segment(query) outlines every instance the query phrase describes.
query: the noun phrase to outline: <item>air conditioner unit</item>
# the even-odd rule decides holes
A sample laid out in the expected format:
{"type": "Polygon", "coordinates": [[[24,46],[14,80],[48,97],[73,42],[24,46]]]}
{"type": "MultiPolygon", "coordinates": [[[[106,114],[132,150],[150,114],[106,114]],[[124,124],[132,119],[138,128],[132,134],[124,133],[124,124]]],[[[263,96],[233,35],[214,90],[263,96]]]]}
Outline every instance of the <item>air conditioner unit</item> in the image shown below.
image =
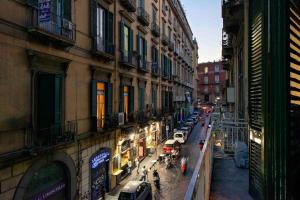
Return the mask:
{"type": "Polygon", "coordinates": [[[70,20],[63,19],[63,28],[68,30],[72,30],[72,26],[73,26],[72,22],[68,21],[70,20]]]}
{"type": "Polygon", "coordinates": [[[122,112],[120,113],[118,113],[118,121],[119,125],[124,125],[124,113],[122,112]]]}

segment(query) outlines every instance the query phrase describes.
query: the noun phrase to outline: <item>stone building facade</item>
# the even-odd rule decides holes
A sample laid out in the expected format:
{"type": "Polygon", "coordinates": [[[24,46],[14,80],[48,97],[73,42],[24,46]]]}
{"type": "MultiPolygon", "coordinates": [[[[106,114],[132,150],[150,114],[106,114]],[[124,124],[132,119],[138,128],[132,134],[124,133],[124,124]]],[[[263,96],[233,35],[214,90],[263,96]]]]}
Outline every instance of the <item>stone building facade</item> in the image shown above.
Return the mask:
{"type": "Polygon", "coordinates": [[[149,1],[121,0],[93,0],[85,1],[63,0],[5,0],[0,2],[0,95],[0,199],[30,199],[43,196],[58,199],[97,199],[101,196],[100,188],[104,187],[108,193],[127,175],[127,162],[137,157],[141,160],[155,151],[155,146],[168,138],[178,119],[175,108],[182,110],[188,106],[188,98],[192,93],[192,53],[194,49],[191,30],[180,2],[176,0],[153,0],[149,1]]]}

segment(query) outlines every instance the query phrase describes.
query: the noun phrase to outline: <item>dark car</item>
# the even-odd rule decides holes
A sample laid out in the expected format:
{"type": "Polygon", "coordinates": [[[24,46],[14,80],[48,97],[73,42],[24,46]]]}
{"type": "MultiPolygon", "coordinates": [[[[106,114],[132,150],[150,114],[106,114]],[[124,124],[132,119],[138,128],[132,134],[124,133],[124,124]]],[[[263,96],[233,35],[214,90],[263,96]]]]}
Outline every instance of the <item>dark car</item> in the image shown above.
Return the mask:
{"type": "Polygon", "coordinates": [[[139,181],[130,181],[122,188],[118,198],[118,200],[152,200],[152,193],[151,184],[147,182],[139,181]]]}

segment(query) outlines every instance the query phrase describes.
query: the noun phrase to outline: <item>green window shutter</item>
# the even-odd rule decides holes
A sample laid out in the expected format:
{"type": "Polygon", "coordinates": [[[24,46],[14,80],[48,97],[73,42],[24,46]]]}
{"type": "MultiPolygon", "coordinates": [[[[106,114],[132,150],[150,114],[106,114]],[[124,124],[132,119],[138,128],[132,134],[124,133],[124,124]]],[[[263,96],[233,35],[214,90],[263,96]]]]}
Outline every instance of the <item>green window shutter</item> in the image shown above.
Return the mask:
{"type": "Polygon", "coordinates": [[[97,1],[95,0],[90,0],[90,21],[91,35],[93,38],[96,37],[97,31],[97,1]]]}
{"type": "Polygon", "coordinates": [[[91,82],[91,117],[96,117],[96,113],[97,105],[96,101],[97,99],[96,94],[97,96],[97,81],[93,79],[91,82]]]}
{"type": "Polygon", "coordinates": [[[144,65],[146,66],[144,66],[146,69],[147,59],[147,41],[148,40],[144,39],[144,46],[143,44],[144,50],[143,49],[144,56],[144,60],[145,64],[144,65]]]}
{"type": "Polygon", "coordinates": [[[141,88],[138,88],[138,110],[141,111],[141,106],[142,108],[141,104],[141,100],[142,102],[141,97],[141,88]]]}
{"type": "Polygon", "coordinates": [[[142,104],[141,110],[144,111],[145,107],[145,100],[144,102],[145,94],[145,88],[141,88],[141,93],[142,91],[141,96],[141,106],[142,104]]]}
{"type": "Polygon", "coordinates": [[[138,33],[136,38],[137,38],[136,42],[137,40],[137,49],[136,47],[138,56],[137,62],[138,60],[137,64],[138,62],[138,67],[137,65],[138,68],[142,67],[141,64],[141,56],[142,58],[140,46],[141,46],[141,38],[140,33],[138,33]]]}
{"type": "Polygon", "coordinates": [[[164,75],[164,59],[162,58],[164,58],[162,53],[161,55],[161,74],[164,75]]]}
{"type": "Polygon", "coordinates": [[[151,53],[152,63],[156,62],[155,61],[155,48],[153,46],[151,49],[151,53]]]}
{"type": "MultiPolygon", "coordinates": [[[[124,22],[122,18],[119,25],[120,31],[120,42],[119,46],[120,45],[119,49],[121,53],[121,57],[125,56],[123,55],[124,49],[124,22]]],[[[122,59],[123,61],[123,58],[122,59]]]]}
{"type": "Polygon", "coordinates": [[[133,31],[130,27],[129,32],[129,62],[132,63],[132,59],[133,47],[133,31]]]}
{"type": "Polygon", "coordinates": [[[114,54],[113,39],[113,31],[114,17],[113,13],[112,13],[108,11],[106,11],[107,15],[106,22],[106,27],[105,31],[106,37],[105,35],[105,40],[106,46],[105,44],[106,52],[108,52],[114,54]]]}
{"type": "Polygon", "coordinates": [[[124,112],[124,85],[121,84],[119,88],[119,112],[124,112]]]}
{"type": "Polygon", "coordinates": [[[113,103],[112,100],[113,102],[113,97],[112,84],[110,83],[106,83],[105,86],[106,87],[105,90],[105,115],[108,116],[112,116],[112,107],[113,103]]]}
{"type": "Polygon", "coordinates": [[[54,84],[55,84],[54,89],[55,90],[54,93],[54,124],[57,125],[61,124],[62,105],[62,76],[60,75],[55,75],[55,79],[54,84]]]}
{"type": "Polygon", "coordinates": [[[129,112],[134,112],[134,87],[133,86],[129,86],[129,112]]]}
{"type": "Polygon", "coordinates": [[[68,20],[71,21],[71,0],[64,0],[64,6],[63,4],[64,13],[63,17],[68,20]]]}

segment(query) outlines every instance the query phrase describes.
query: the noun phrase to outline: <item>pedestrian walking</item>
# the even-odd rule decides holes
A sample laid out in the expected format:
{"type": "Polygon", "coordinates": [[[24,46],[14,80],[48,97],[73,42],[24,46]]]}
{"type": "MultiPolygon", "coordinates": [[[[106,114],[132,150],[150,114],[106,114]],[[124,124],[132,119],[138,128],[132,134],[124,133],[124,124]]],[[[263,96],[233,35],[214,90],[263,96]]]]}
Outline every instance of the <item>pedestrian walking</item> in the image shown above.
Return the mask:
{"type": "Polygon", "coordinates": [[[142,171],[142,181],[147,181],[147,177],[148,171],[145,166],[143,166],[142,171]]]}
{"type": "Polygon", "coordinates": [[[139,174],[139,170],[140,164],[138,157],[135,158],[135,162],[137,169],[137,174],[139,174]]]}
{"type": "Polygon", "coordinates": [[[131,174],[131,171],[132,163],[130,159],[127,164],[128,164],[128,169],[127,167],[128,173],[129,174],[131,174]]]}

